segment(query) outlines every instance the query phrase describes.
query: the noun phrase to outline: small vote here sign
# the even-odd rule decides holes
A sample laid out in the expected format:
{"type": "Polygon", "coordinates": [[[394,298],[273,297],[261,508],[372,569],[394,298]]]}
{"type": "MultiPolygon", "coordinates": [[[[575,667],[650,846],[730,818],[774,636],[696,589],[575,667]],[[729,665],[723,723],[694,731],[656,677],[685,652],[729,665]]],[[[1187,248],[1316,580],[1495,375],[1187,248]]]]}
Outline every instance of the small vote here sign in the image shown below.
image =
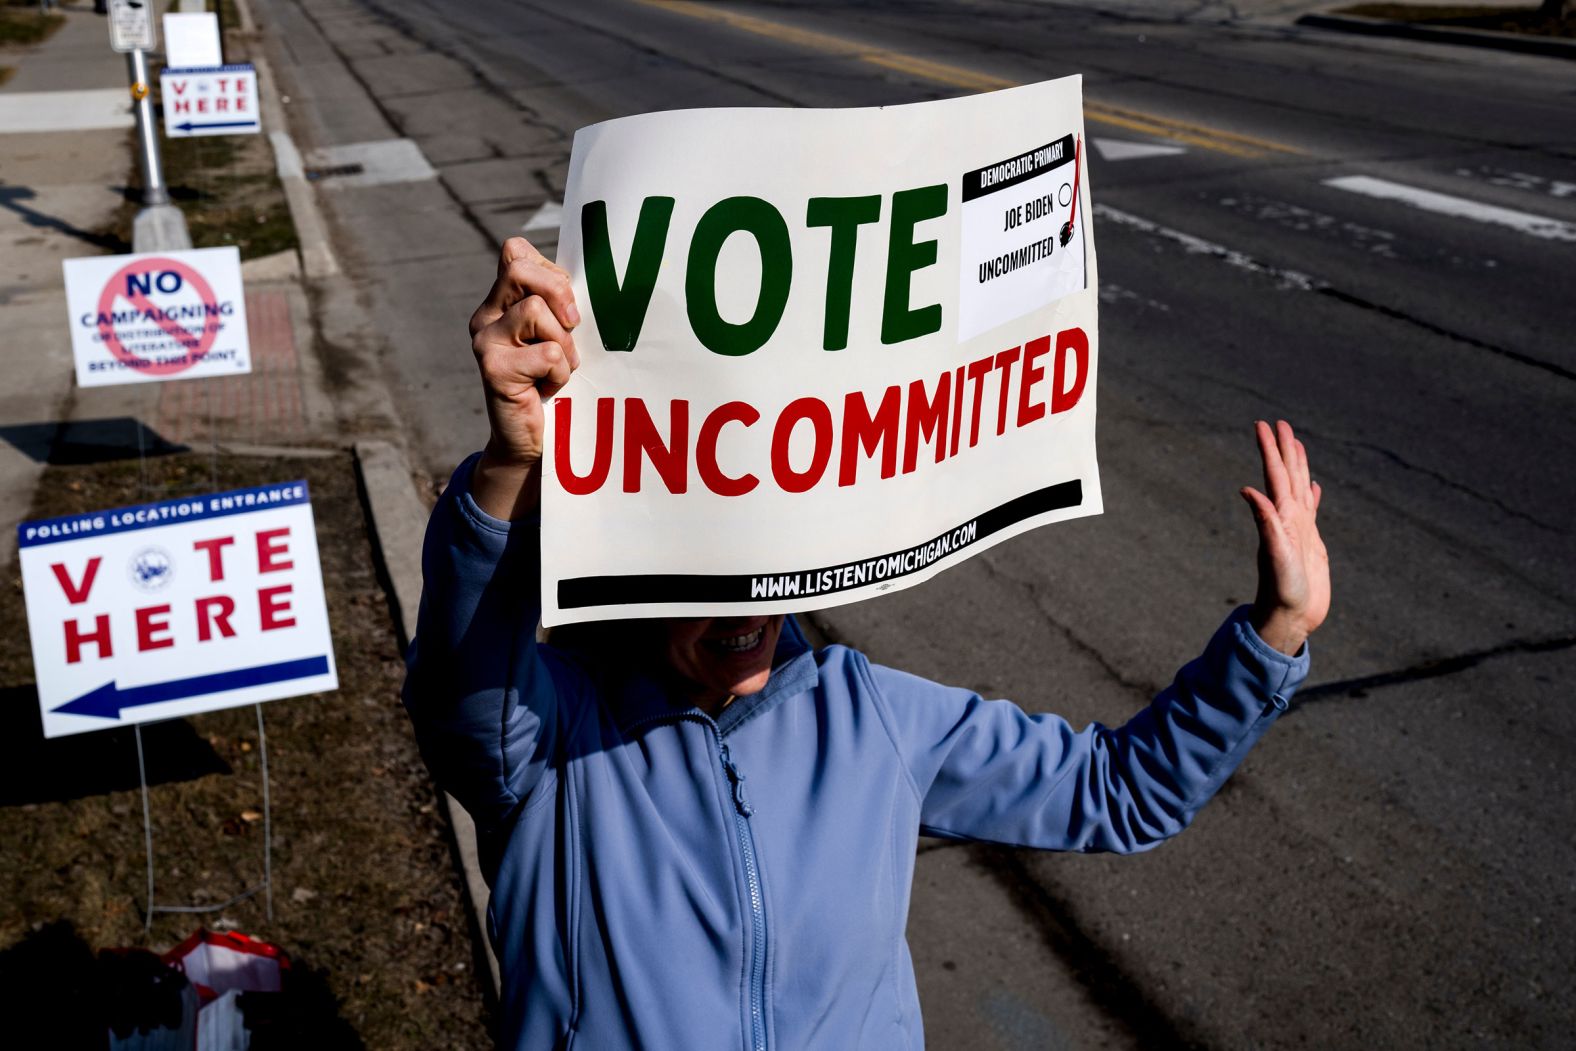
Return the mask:
{"type": "Polygon", "coordinates": [[[338,686],[307,483],[297,481],[19,524],[19,553],[44,734],[54,737],[334,689],[338,686]]]}
{"type": "Polygon", "coordinates": [[[165,68],[160,79],[165,132],[171,138],[208,135],[259,134],[260,126],[255,68],[248,64],[195,68],[165,68]]]}

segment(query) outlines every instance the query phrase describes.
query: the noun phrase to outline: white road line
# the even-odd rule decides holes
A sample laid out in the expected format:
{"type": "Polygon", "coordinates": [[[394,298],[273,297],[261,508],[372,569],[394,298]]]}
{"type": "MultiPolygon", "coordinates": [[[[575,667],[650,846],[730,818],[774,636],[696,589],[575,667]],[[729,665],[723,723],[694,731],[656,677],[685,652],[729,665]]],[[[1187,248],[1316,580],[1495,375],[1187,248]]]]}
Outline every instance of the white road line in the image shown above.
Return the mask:
{"type": "Polygon", "coordinates": [[[1456,168],[1455,174],[1463,177],[1483,180],[1493,184],[1535,193],[1543,193],[1558,198],[1576,198],[1576,182],[1565,181],[1528,173],[1503,169],[1483,165],[1476,168],[1456,168]]]}
{"type": "Polygon", "coordinates": [[[1507,227],[1538,238],[1562,241],[1576,241],[1576,225],[1544,216],[1486,204],[1365,175],[1352,175],[1325,180],[1323,184],[1337,189],[1385,200],[1394,200],[1418,209],[1444,215],[1507,227]]]}
{"type": "Polygon", "coordinates": [[[134,123],[128,88],[119,88],[0,94],[0,132],[11,133],[89,130],[131,127],[134,123]]]}
{"type": "Polygon", "coordinates": [[[1309,292],[1323,287],[1323,283],[1303,273],[1262,263],[1243,253],[1189,234],[1169,228],[1103,204],[1095,204],[1093,213],[1098,217],[1173,241],[1190,253],[1211,256],[1240,269],[1270,277],[1278,281],[1283,287],[1309,292]]]}

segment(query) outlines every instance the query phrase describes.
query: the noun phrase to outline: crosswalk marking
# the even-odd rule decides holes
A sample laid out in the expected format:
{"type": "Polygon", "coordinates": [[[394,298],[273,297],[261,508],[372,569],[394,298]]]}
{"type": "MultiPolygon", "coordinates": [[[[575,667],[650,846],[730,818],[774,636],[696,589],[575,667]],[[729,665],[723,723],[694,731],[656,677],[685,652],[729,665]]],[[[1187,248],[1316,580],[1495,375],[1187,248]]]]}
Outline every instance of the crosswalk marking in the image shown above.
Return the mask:
{"type": "Polygon", "coordinates": [[[120,128],[134,126],[130,96],[126,87],[104,89],[76,90],[0,94],[0,132],[51,132],[120,128]]]}
{"type": "Polygon", "coordinates": [[[1324,180],[1322,185],[1383,200],[1394,200],[1418,209],[1438,214],[1507,227],[1538,238],[1561,241],[1576,241],[1576,225],[1540,215],[1496,206],[1365,175],[1351,175],[1324,180]]]}

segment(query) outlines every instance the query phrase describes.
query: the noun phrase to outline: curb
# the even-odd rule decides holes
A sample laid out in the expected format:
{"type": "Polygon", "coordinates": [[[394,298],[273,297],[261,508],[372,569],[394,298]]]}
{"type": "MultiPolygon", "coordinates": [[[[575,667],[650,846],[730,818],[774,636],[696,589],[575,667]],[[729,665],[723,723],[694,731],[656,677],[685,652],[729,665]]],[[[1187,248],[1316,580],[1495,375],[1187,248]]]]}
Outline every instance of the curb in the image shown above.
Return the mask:
{"type": "Polygon", "coordinates": [[[244,284],[299,281],[301,276],[301,267],[297,252],[293,250],[286,250],[269,255],[241,261],[241,271],[244,284]]]}
{"type": "MultiPolygon", "coordinates": [[[[276,171],[285,195],[297,237],[303,272],[308,280],[328,278],[341,272],[327,236],[327,225],[305,174],[300,154],[290,135],[278,85],[268,60],[259,50],[250,60],[256,71],[264,127],[274,129],[267,133],[276,158],[276,171]]],[[[235,0],[242,33],[257,34],[257,25],[247,0],[235,0]]]]}
{"type": "MultiPolygon", "coordinates": [[[[365,440],[355,443],[354,452],[366,502],[374,553],[387,575],[402,650],[406,648],[417,619],[422,582],[421,552],[429,511],[416,495],[409,463],[402,449],[384,440],[365,440]]],[[[440,803],[453,834],[478,943],[487,961],[494,997],[499,995],[501,979],[499,965],[488,935],[487,910],[491,892],[481,874],[475,828],[469,814],[446,792],[440,792],[440,803]]]]}
{"type": "Polygon", "coordinates": [[[1576,40],[1491,31],[1462,29],[1330,13],[1311,13],[1295,19],[1297,25],[1343,32],[1459,45],[1576,60],[1576,40]]]}
{"type": "Polygon", "coordinates": [[[287,124],[276,81],[266,56],[253,55],[252,63],[257,70],[264,124],[273,128],[268,134],[276,159],[276,170],[282,186],[296,231],[304,272],[307,278],[313,280],[335,276],[340,269],[330,247],[326,223],[308,182],[300,154],[287,130],[287,124]]]}

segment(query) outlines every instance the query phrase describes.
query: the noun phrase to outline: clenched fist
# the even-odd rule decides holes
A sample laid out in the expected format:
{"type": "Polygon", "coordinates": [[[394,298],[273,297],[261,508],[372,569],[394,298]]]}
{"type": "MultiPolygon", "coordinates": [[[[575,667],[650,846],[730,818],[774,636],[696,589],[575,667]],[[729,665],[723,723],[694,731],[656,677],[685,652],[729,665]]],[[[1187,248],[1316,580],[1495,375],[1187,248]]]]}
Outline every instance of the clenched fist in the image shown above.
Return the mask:
{"type": "Polygon", "coordinates": [[[473,349],[483,384],[491,434],[472,483],[473,495],[483,510],[497,518],[516,519],[534,510],[539,499],[546,401],[565,385],[580,362],[571,331],[580,323],[568,273],[544,257],[524,238],[514,237],[503,243],[495,284],[469,321],[473,349]]]}

